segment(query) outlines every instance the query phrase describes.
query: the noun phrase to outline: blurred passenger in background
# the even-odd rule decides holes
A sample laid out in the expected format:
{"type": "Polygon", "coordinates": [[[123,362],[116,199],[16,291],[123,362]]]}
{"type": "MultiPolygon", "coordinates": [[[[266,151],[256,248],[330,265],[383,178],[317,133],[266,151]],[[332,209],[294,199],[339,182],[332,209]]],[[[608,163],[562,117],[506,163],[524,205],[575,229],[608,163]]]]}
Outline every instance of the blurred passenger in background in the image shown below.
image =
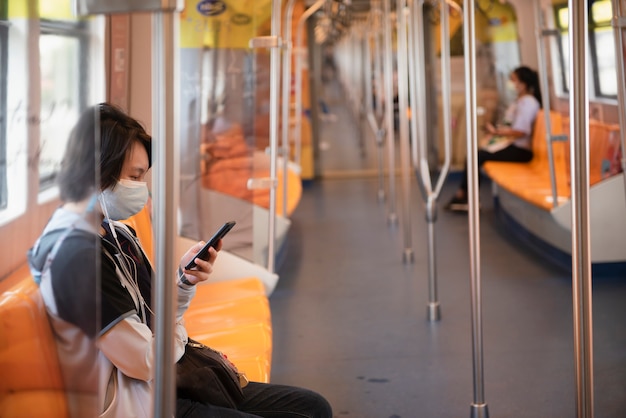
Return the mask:
{"type": "MultiPolygon", "coordinates": [[[[526,66],[520,66],[511,73],[509,81],[511,88],[517,92],[517,98],[507,109],[502,123],[495,126],[489,123],[485,127],[487,134],[481,142],[478,154],[478,170],[487,161],[498,161],[526,163],[532,160],[533,156],[531,140],[534,123],[542,104],[541,92],[539,82],[538,73],[526,66]]],[[[454,211],[468,211],[467,187],[468,183],[466,161],[460,186],[451,200],[446,206],[446,209],[454,211]]]]}

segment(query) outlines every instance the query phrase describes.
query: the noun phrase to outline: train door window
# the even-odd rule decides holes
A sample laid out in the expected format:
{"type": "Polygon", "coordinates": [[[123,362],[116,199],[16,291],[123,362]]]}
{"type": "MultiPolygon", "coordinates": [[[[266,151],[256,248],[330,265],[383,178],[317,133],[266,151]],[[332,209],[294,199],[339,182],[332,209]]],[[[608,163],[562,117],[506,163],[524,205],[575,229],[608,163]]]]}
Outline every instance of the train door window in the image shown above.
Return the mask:
{"type": "MultiPolygon", "coordinates": [[[[615,65],[615,52],[613,34],[611,26],[612,9],[610,0],[596,0],[589,3],[589,42],[590,62],[593,85],[593,90],[595,98],[616,98],[617,90],[617,83],[615,65]]],[[[569,27],[569,10],[566,3],[555,6],[556,25],[559,31],[558,60],[557,67],[560,74],[556,78],[560,85],[559,91],[564,94],[569,94],[568,74],[569,70],[569,37],[568,33],[569,27]]]]}
{"type": "MultiPolygon", "coordinates": [[[[0,115],[7,115],[7,81],[8,59],[8,24],[6,10],[7,5],[4,3],[0,12],[0,104],[0,115]]],[[[0,210],[6,209],[8,203],[7,166],[8,159],[7,152],[6,136],[7,128],[7,117],[0,117],[0,210]]]]}
{"type": "Polygon", "coordinates": [[[40,22],[40,36],[39,40],[41,79],[40,126],[39,154],[39,192],[49,189],[54,185],[69,133],[81,110],[86,107],[87,95],[86,81],[88,69],[87,65],[88,31],[85,21],[44,20],[40,22]]]}

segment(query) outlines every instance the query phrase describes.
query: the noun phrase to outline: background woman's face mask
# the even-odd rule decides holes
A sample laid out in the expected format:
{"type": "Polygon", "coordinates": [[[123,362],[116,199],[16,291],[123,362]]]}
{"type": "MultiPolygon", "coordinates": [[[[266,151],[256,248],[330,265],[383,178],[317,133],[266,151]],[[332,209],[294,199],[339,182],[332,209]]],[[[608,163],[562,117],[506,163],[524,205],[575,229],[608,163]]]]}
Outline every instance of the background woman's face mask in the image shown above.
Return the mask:
{"type": "Polygon", "coordinates": [[[112,220],[124,220],[134,215],[143,209],[148,200],[149,194],[147,183],[122,179],[112,188],[107,189],[102,192],[102,202],[104,206],[105,215],[112,220]]]}

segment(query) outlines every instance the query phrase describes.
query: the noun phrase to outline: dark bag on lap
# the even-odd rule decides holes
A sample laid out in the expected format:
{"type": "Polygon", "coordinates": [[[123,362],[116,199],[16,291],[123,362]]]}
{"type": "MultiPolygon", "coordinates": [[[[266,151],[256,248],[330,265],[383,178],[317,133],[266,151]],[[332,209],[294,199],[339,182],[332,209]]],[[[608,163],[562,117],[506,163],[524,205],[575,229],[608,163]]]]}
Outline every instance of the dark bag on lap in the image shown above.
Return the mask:
{"type": "Polygon", "coordinates": [[[221,353],[189,338],[184,354],[176,364],[177,380],[177,397],[199,402],[205,404],[231,408],[235,408],[244,398],[242,388],[247,382],[244,375],[238,372],[235,366],[221,353]]]}

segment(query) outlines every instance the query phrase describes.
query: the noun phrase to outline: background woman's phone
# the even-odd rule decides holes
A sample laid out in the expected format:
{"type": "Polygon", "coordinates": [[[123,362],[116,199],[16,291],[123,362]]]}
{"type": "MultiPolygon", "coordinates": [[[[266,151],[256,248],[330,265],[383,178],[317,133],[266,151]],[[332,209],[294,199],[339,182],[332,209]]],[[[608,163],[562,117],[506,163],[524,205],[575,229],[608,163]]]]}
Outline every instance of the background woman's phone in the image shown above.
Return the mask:
{"type": "Polygon", "coordinates": [[[221,239],[233,228],[236,223],[235,221],[230,221],[223,224],[220,228],[206,243],[203,247],[189,263],[185,267],[185,269],[191,269],[197,266],[195,262],[196,258],[200,258],[204,260],[208,260],[209,255],[208,251],[210,247],[215,247],[220,239],[221,239]]]}

